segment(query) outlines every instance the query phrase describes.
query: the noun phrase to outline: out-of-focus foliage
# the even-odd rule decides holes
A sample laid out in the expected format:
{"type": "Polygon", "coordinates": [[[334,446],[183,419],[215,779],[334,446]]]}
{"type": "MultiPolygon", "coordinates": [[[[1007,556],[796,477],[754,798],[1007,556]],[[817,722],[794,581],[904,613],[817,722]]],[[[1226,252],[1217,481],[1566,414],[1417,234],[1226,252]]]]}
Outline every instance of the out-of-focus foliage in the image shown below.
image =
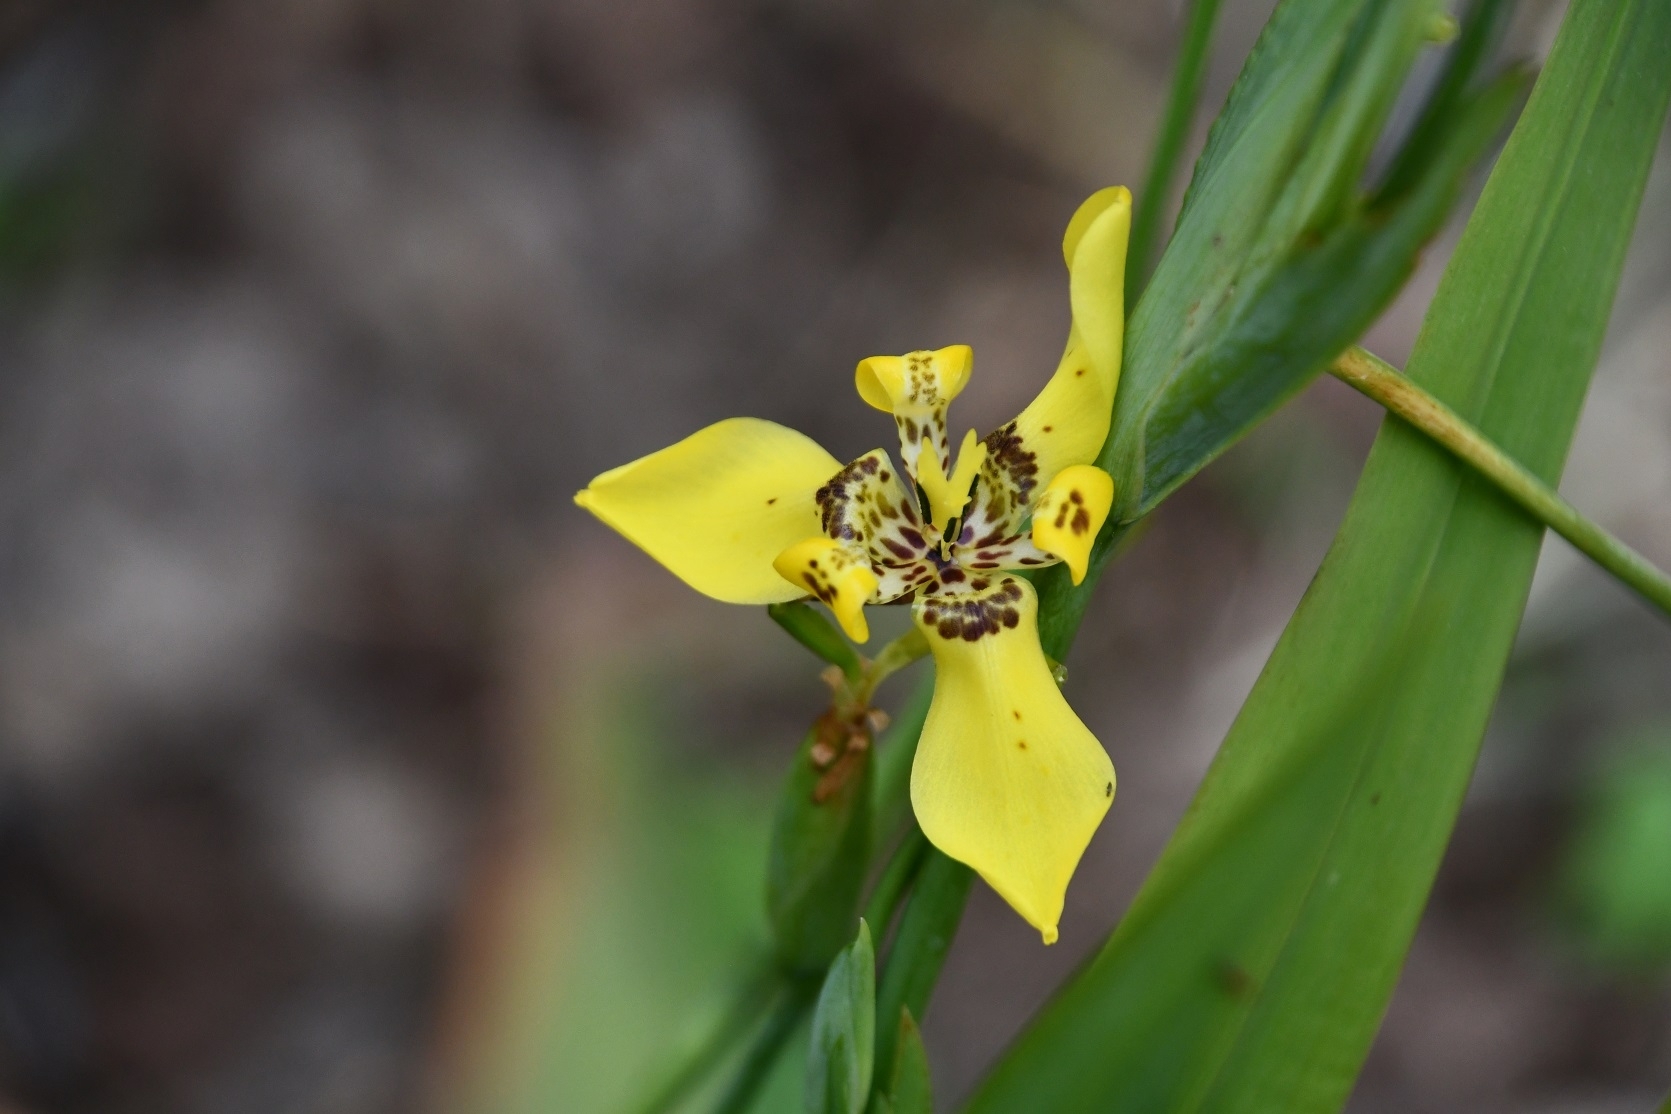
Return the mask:
{"type": "Polygon", "coordinates": [[[1564,918],[1588,960],[1627,973],[1652,974],[1671,968],[1671,732],[1662,726],[1641,733],[1598,771],[1582,797],[1560,868],[1559,897],[1564,918]]]}
{"type": "Polygon", "coordinates": [[[640,681],[606,704],[616,709],[597,750],[606,763],[595,775],[597,798],[576,821],[585,825],[568,843],[560,902],[581,905],[586,914],[570,919],[579,936],[532,941],[518,995],[530,1017],[540,1018],[554,999],[567,1003],[558,1024],[527,1029],[528,1046],[498,1049],[484,1098],[510,1114],[537,1114],[556,1109],[599,1110],[624,1108],[653,1089],[655,1073],[665,1069],[670,1048],[695,1048],[722,1017],[723,991],[737,970],[757,967],[769,947],[760,894],[770,813],[764,789],[719,778],[669,787],[655,776],[668,750],[670,731],[639,695],[650,682],[640,681]],[[622,1032],[639,1033],[641,1040],[623,1041],[622,1032]]]}
{"type": "MultiPolygon", "coordinates": [[[[1389,420],[1378,440],[1332,550],[1286,630],[1169,847],[1109,945],[1037,1021],[980,1092],[972,1110],[1334,1112],[1346,1101],[1390,996],[1463,798],[1523,607],[1544,530],[1414,430],[1389,420]]],[[[1459,410],[1546,480],[1558,476],[1599,351],[1639,202],[1671,95],[1671,7],[1654,1],[1578,0],[1449,266],[1410,363],[1409,376],[1459,410]]]]}

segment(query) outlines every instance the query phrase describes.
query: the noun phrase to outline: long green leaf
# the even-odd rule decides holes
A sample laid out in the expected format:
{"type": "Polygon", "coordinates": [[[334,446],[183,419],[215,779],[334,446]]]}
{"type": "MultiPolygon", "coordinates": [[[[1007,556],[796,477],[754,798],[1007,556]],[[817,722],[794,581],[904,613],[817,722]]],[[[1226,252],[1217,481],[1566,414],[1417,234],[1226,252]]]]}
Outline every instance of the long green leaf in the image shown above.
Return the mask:
{"type": "MultiPolygon", "coordinates": [[[[885,1018],[899,1017],[901,1010],[909,1010],[914,1017],[923,1015],[960,922],[973,879],[972,869],[931,848],[921,869],[885,967],[878,992],[878,1013],[885,1018]]],[[[876,1070],[878,1078],[889,1079],[894,1067],[896,1029],[886,1025],[877,1033],[876,1070]]]]}
{"type": "MultiPolygon", "coordinates": [[[[1343,1105],[1386,1006],[1465,790],[1525,601],[1543,529],[1407,425],[1385,423],[1335,545],[1276,649],[1175,837],[1106,950],[1048,1007],[977,1094],[972,1110],[1333,1112],[1343,1105]]],[[[1410,364],[1409,374],[1549,482],[1559,474],[1602,338],[1646,174],[1671,93],[1671,5],[1662,0],[1574,0],[1549,62],[1450,264],[1410,364]]]]}
{"type": "Polygon", "coordinates": [[[1170,206],[1171,192],[1206,77],[1210,46],[1221,0],[1189,0],[1187,24],[1143,187],[1138,197],[1129,236],[1125,278],[1126,297],[1135,302],[1147,281],[1155,251],[1163,240],[1164,221],[1170,206]]]}
{"type": "Polygon", "coordinates": [[[1480,79],[1491,29],[1507,0],[1487,0],[1475,7],[1419,126],[1399,149],[1391,175],[1372,193],[1363,186],[1369,154],[1423,39],[1434,6],[1426,0],[1284,0],[1250,56],[1199,162],[1172,243],[1131,318],[1114,426],[1099,460],[1116,478],[1118,507],[1094,552],[1091,575],[1077,589],[1055,568],[1039,575],[1041,632],[1048,654],[1064,656],[1095,582],[1133,523],[1300,389],[1372,321],[1410,274],[1420,249],[1447,217],[1473,164],[1490,145],[1524,93],[1525,76],[1513,71],[1490,83],[1480,79]]]}

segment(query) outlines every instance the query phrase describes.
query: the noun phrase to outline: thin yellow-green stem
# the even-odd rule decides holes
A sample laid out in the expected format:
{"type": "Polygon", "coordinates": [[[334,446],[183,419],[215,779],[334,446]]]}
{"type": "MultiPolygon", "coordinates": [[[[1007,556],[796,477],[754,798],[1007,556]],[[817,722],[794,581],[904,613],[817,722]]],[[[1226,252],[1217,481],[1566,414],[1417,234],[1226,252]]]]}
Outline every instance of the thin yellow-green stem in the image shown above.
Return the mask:
{"type": "Polygon", "coordinates": [[[856,687],[855,694],[861,703],[867,705],[880,683],[897,671],[916,661],[929,653],[929,646],[924,635],[914,625],[910,630],[887,644],[876,657],[864,666],[862,679],[856,687]]]}
{"type": "Polygon", "coordinates": [[[1671,579],[1646,558],[1582,514],[1555,491],[1460,416],[1393,367],[1363,349],[1353,347],[1336,360],[1329,371],[1447,449],[1525,510],[1667,615],[1671,617],[1671,579]]]}

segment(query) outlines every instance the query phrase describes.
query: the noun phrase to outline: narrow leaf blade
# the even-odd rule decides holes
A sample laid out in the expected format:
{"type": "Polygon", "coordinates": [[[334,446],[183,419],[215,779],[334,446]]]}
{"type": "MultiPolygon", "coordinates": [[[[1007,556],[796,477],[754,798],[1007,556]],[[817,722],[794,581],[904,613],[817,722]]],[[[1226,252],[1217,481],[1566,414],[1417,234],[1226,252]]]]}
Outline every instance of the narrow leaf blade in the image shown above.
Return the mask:
{"type": "Polygon", "coordinates": [[[805,1090],[805,1108],[808,1114],[862,1114],[867,1103],[872,1076],[875,1024],[875,973],[874,950],[868,926],[860,919],[857,938],[832,961],[813,1014],[805,1090]]]}
{"type": "MultiPolygon", "coordinates": [[[[972,1110],[1335,1112],[1344,1104],[1388,1000],[1462,800],[1524,604],[1543,531],[1415,431],[1390,420],[1382,430],[1335,544],[1269,662],[1173,841],[1105,951],[1048,1007],[977,1094],[972,1110]]],[[[1558,476],[1599,349],[1640,196],[1671,93],[1671,6],[1660,0],[1574,0],[1549,62],[1451,263],[1410,364],[1410,374],[1549,481],[1558,476]]]]}
{"type": "Polygon", "coordinates": [[[889,1090],[889,1098],[895,1114],[934,1114],[930,1071],[926,1052],[919,1029],[909,1008],[901,1008],[893,1076],[889,1090]]]}

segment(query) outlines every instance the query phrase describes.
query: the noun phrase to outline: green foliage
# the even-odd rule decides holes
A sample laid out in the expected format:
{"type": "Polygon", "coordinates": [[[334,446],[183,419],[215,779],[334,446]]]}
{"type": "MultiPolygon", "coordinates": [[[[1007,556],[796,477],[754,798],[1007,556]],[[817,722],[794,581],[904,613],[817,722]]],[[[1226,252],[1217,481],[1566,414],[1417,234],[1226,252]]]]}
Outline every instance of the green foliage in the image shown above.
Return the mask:
{"type": "Polygon", "coordinates": [[[657,680],[643,676],[599,696],[600,705],[612,711],[598,729],[593,762],[563,786],[565,810],[585,800],[583,814],[566,813],[579,833],[564,863],[563,888],[542,896],[538,925],[516,948],[515,1020],[525,1026],[475,1082],[462,1108],[512,1114],[619,1114],[671,1081],[673,1062],[713,1048],[710,1038],[719,1029],[751,1025],[757,1010],[735,1008],[747,999],[763,1011],[768,1003],[754,998],[766,947],[766,925],[759,899],[771,802],[770,789],[712,775],[690,778],[673,787],[663,774],[677,734],[645,697],[657,680]],[[742,967],[748,975],[746,988],[727,985],[742,967]]]}
{"type": "Polygon", "coordinates": [[[1142,193],[1143,203],[1135,210],[1129,238],[1125,277],[1126,298],[1135,302],[1147,280],[1169,206],[1173,184],[1192,125],[1208,67],[1209,47],[1221,0],[1190,0],[1184,40],[1169,89],[1169,95],[1142,193]]]}
{"type": "Polygon", "coordinates": [[[1662,729],[1647,736],[1601,771],[1585,795],[1559,872],[1562,903],[1587,957],[1598,964],[1627,973],[1658,971],[1671,965],[1671,733],[1662,729]]]}
{"type": "Polygon", "coordinates": [[[878,741],[873,805],[872,846],[879,849],[885,847],[910,818],[909,779],[918,741],[932,700],[934,676],[931,667],[918,682],[891,724],[878,741]]]}
{"type": "MultiPolygon", "coordinates": [[[[887,960],[878,994],[878,1014],[885,1018],[897,1017],[906,1009],[915,1017],[924,1013],[960,921],[974,876],[970,868],[931,848],[928,853],[887,960]]],[[[885,1025],[878,1034],[876,1065],[878,1078],[891,1078],[895,1063],[897,1031],[885,1025]]]]}
{"type": "MultiPolygon", "coordinates": [[[[1276,10],[1240,75],[1199,159],[1172,242],[1131,316],[1113,429],[1099,461],[1117,480],[1117,508],[1093,558],[1093,573],[1076,589],[1059,568],[1040,575],[1041,629],[1047,654],[1063,657],[1095,580],[1128,527],[1305,385],[1386,307],[1413,269],[1420,249],[1443,224],[1468,173],[1508,119],[1526,83],[1517,72],[1483,83],[1480,73],[1499,3],[1486,4],[1471,18],[1418,127],[1400,146],[1380,187],[1366,192],[1363,182],[1372,150],[1439,6],[1430,0],[1286,0],[1276,10]]],[[[1139,209],[1163,202],[1146,197],[1139,209]]]]}
{"type": "Polygon", "coordinates": [[[795,757],[778,805],[767,868],[767,907],[779,960],[791,973],[820,973],[850,940],[870,856],[873,763],[870,748],[850,749],[846,727],[829,712],[809,731],[795,757]],[[832,764],[814,759],[819,747],[838,755],[832,764]]]}
{"type": "Polygon", "coordinates": [[[896,1056],[891,1079],[885,1091],[878,1089],[872,1099],[871,1114],[933,1114],[933,1104],[930,1071],[919,1029],[909,1008],[901,1008],[895,1045],[896,1056]]]}
{"type": "MultiPolygon", "coordinates": [[[[1106,949],[1037,1020],[975,1098],[972,1110],[1333,1112],[1343,1106],[1390,994],[1463,797],[1529,587],[1543,529],[1404,424],[1388,421],[1377,441],[1342,529],[1164,855],[1106,949]]],[[[1464,234],[1428,316],[1408,373],[1548,481],[1558,476],[1597,355],[1647,170],[1671,94],[1671,8],[1661,0],[1574,0],[1548,64],[1464,234]]],[[[1218,127],[1217,145],[1269,123],[1252,108],[1268,80],[1256,56],[1218,127]]],[[[1268,27],[1260,53],[1286,47],[1299,9],[1323,19],[1342,5],[1288,3],[1268,27]]],[[[1210,178],[1194,203],[1208,204],[1210,178]]]]}
{"type": "Polygon", "coordinates": [[[876,1003],[874,951],[868,926],[860,919],[857,937],[830,965],[813,1014],[804,1104],[807,1114],[861,1114],[867,1105],[872,1077],[876,1003]]]}
{"type": "Polygon", "coordinates": [[[824,613],[803,600],[767,605],[767,612],[776,623],[817,657],[838,667],[849,680],[856,680],[862,671],[860,656],[851,644],[824,613]]]}

